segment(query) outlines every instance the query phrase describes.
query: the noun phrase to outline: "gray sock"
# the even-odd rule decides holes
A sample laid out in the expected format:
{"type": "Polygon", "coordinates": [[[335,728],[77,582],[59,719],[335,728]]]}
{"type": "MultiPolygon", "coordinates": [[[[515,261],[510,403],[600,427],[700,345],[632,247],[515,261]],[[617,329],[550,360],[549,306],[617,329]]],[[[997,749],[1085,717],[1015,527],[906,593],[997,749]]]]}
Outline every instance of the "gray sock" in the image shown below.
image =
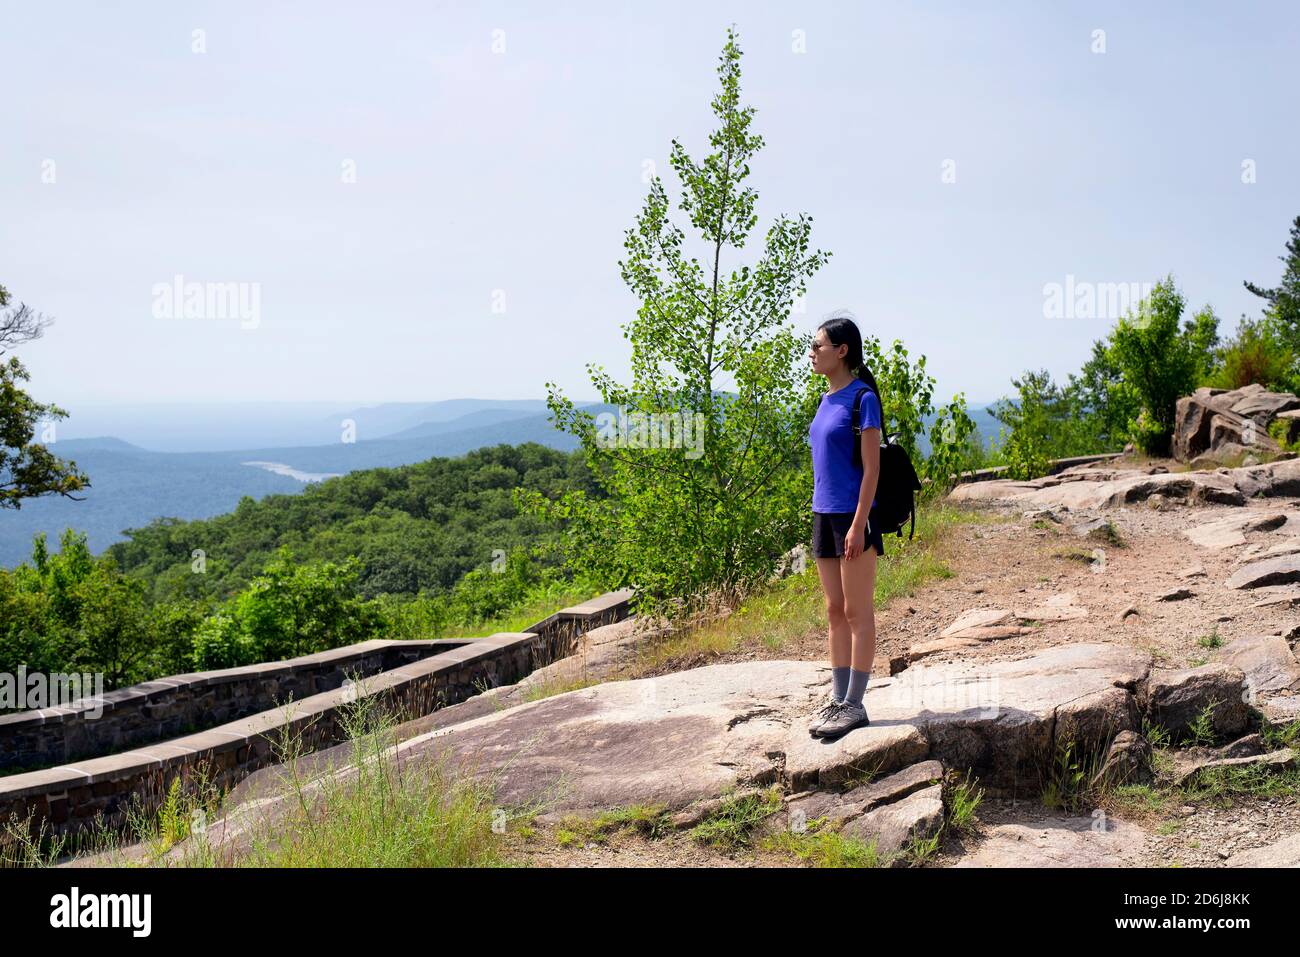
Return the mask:
{"type": "Polygon", "coordinates": [[[833,685],[832,694],[835,699],[840,701],[844,700],[849,684],[851,666],[832,667],[833,679],[833,685]]]}
{"type": "Polygon", "coordinates": [[[870,672],[851,669],[846,696],[846,700],[853,704],[861,704],[867,687],[870,672]]]}

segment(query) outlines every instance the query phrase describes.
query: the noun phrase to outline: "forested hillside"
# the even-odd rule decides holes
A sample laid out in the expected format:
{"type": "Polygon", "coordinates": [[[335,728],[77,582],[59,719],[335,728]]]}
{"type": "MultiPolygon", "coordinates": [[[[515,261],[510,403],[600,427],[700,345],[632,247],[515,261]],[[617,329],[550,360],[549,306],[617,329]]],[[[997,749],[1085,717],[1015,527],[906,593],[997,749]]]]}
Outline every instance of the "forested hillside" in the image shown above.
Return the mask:
{"type": "Polygon", "coordinates": [[[457,458],[437,458],[407,466],[360,471],[309,486],[299,494],[270,495],[258,501],[245,497],[235,511],[214,518],[194,521],[161,520],[128,532],[129,539],[107,550],[126,574],[148,581],[155,600],[177,595],[224,598],[242,589],[261,572],[278,548],[288,545],[301,561],[343,561],[354,555],[360,560],[358,591],[364,599],[386,594],[413,596],[422,592],[450,589],[469,570],[489,564],[498,549],[505,553],[538,541],[548,532],[539,518],[517,514],[510,491],[517,486],[537,490],[551,498],[578,488],[599,496],[581,453],[565,453],[534,443],[503,445],[477,450],[457,458]],[[195,558],[201,558],[202,573],[195,573],[195,558]]]}

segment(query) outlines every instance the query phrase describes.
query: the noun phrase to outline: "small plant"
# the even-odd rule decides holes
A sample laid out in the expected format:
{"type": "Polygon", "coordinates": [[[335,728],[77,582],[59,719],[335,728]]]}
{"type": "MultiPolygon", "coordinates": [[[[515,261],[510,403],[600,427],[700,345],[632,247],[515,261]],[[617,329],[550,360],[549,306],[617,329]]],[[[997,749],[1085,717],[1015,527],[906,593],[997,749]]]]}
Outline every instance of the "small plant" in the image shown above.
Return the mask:
{"type": "Polygon", "coordinates": [[[1197,644],[1201,647],[1209,649],[1215,649],[1221,647],[1224,643],[1222,638],[1218,632],[1217,623],[1212,629],[1211,633],[1203,636],[1198,639],[1197,644]]]}
{"type": "Polygon", "coordinates": [[[1086,537],[1091,540],[1113,547],[1120,548],[1127,546],[1118,528],[1109,520],[1103,524],[1088,531],[1086,537]]]}
{"type": "Polygon", "coordinates": [[[875,837],[866,842],[840,833],[825,826],[825,818],[818,818],[808,822],[808,829],[800,834],[787,831],[764,838],[759,845],[761,849],[789,853],[817,867],[840,868],[877,868],[887,866],[889,862],[880,852],[875,837]]]}
{"type": "Polygon", "coordinates": [[[922,838],[918,835],[914,835],[902,851],[902,856],[915,864],[922,864],[937,853],[940,841],[941,830],[928,838],[922,838]]]}
{"type": "Polygon", "coordinates": [[[1269,750],[1278,750],[1284,747],[1290,747],[1295,749],[1300,738],[1300,718],[1282,726],[1278,726],[1266,721],[1261,723],[1260,730],[1262,741],[1269,750]]]}
{"type": "Polygon", "coordinates": [[[755,829],[765,820],[780,809],[782,802],[780,790],[774,787],[761,794],[747,794],[741,797],[728,799],[704,821],[690,830],[691,839],[716,847],[728,848],[748,845],[755,829]]]}
{"type": "Polygon", "coordinates": [[[176,776],[172,781],[162,805],[159,810],[159,829],[158,838],[165,849],[190,836],[190,820],[183,802],[180,777],[176,776]]]}
{"type": "Polygon", "coordinates": [[[1291,420],[1279,418],[1269,422],[1268,433],[1278,444],[1282,451],[1300,451],[1300,437],[1294,442],[1289,441],[1288,437],[1291,429],[1291,420]]]}
{"type": "Polygon", "coordinates": [[[1208,745],[1213,743],[1216,737],[1216,732],[1214,724],[1214,713],[1218,705],[1222,703],[1220,699],[1214,699],[1206,705],[1188,725],[1187,731],[1193,743],[1197,745],[1208,745]]]}
{"type": "Polygon", "coordinates": [[[1077,546],[1060,546],[1052,550],[1050,554],[1054,557],[1072,561],[1077,561],[1089,565],[1093,563],[1094,557],[1091,551],[1077,546]]]}
{"type": "Polygon", "coordinates": [[[1279,771],[1263,764],[1204,768],[1192,781],[1185,785],[1183,790],[1188,799],[1208,800],[1225,807],[1232,805],[1237,797],[1284,797],[1293,798],[1300,793],[1300,770],[1292,768],[1279,771]]]}
{"type": "Polygon", "coordinates": [[[68,839],[64,836],[55,836],[51,831],[47,833],[48,822],[42,818],[39,826],[34,825],[34,811],[30,810],[25,819],[11,818],[0,830],[0,868],[35,867],[52,866],[64,852],[68,839]]]}
{"type": "Polygon", "coordinates": [[[984,790],[971,780],[969,768],[967,770],[964,779],[952,789],[948,817],[948,822],[956,831],[965,832],[973,830],[976,822],[975,812],[981,803],[984,795],[984,790]]]}
{"type": "Polygon", "coordinates": [[[1054,757],[1048,771],[1048,776],[1041,789],[1041,800],[1046,807],[1076,810],[1089,803],[1096,804],[1091,783],[1100,764],[1101,754],[1084,754],[1079,742],[1069,739],[1057,742],[1054,757]]]}
{"type": "Polygon", "coordinates": [[[1141,735],[1151,744],[1154,751],[1168,747],[1171,741],[1171,734],[1164,726],[1153,722],[1144,717],[1142,721],[1141,735]]]}

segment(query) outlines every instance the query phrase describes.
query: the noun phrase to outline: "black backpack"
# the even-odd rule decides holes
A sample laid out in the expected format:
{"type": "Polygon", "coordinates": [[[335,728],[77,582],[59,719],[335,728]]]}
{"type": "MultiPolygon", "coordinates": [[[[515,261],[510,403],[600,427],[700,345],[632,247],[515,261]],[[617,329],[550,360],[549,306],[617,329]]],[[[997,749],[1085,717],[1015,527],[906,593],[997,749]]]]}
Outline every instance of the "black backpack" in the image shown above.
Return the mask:
{"type": "MultiPolygon", "coordinates": [[[[908,538],[912,539],[915,526],[915,505],[914,494],[922,488],[916,472],[905,449],[896,443],[893,432],[885,432],[881,443],[879,475],[875,495],[876,500],[868,519],[871,530],[886,534],[893,532],[901,537],[901,528],[911,520],[908,538]]],[[[854,463],[860,470],[863,466],[861,459],[861,404],[864,393],[870,389],[865,385],[855,395],[851,419],[854,438],[854,463]]]]}

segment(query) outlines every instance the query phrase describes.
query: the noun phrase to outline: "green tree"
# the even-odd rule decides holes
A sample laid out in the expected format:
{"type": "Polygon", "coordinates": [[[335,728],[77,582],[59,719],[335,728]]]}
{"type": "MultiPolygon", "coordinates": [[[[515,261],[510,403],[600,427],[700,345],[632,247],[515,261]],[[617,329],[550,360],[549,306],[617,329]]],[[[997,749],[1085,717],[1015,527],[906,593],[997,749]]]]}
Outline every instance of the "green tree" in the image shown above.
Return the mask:
{"type": "Polygon", "coordinates": [[[1084,434],[1094,433],[1096,438],[1090,447],[1076,454],[1099,453],[1119,449],[1129,440],[1129,423],[1136,419],[1141,409],[1141,397],[1135,388],[1126,381],[1108,337],[1104,340],[1094,341],[1091,354],[1078,375],[1070,373],[1064,391],[1067,407],[1085,423],[1084,434]]]}
{"type": "Polygon", "coordinates": [[[1259,384],[1271,389],[1291,391],[1295,388],[1295,366],[1296,354],[1287,342],[1285,333],[1270,315],[1254,321],[1243,316],[1233,336],[1219,351],[1221,363],[1205,384],[1224,389],[1235,389],[1248,384],[1259,384]]]}
{"type": "Polygon", "coordinates": [[[1130,424],[1129,431],[1138,447],[1151,454],[1168,455],[1173,431],[1176,401],[1194,390],[1203,367],[1203,357],[1197,350],[1206,337],[1205,321],[1189,322],[1186,328],[1180,325],[1185,301],[1170,276],[1155,285],[1150,295],[1139,304],[1136,314],[1121,318],[1112,333],[1111,340],[1115,360],[1126,382],[1134,388],[1143,405],[1137,419],[1130,424]]]}
{"type": "Polygon", "coordinates": [[[361,599],[355,592],[360,563],[355,557],[342,563],[323,562],[301,565],[295,563],[288,547],[280,549],[261,575],[216,614],[203,622],[194,636],[194,665],[204,669],[229,667],[291,658],[373,638],[382,626],[383,616],[379,605],[361,599]]]}
{"type": "Polygon", "coordinates": [[[875,336],[867,335],[863,338],[863,358],[873,373],[882,392],[885,428],[908,453],[913,462],[919,464],[918,475],[931,481],[924,494],[928,497],[944,493],[951,486],[953,477],[969,466],[970,450],[969,438],[976,432],[975,422],[967,413],[964,395],[959,393],[946,405],[936,408],[934,401],[935,379],[926,372],[926,357],[921,354],[913,364],[904,343],[895,339],[887,352],[875,336]],[[923,460],[919,452],[918,439],[924,432],[928,436],[930,452],[923,460]],[[927,432],[923,420],[934,415],[927,432]]]}
{"type": "Polygon", "coordinates": [[[778,217],[767,232],[765,252],[755,265],[726,269],[727,258],[744,247],[755,222],[756,191],[744,183],[763,138],[749,131],[754,108],[740,106],[741,51],[732,27],[719,60],[720,91],[711,104],[719,125],[709,137],[714,151],[697,164],[675,138],[669,159],[683,186],[679,207],[703,240],[705,262],[686,253],[684,232],[669,220],[669,200],[661,178],[655,176],[635,228],[627,229],[621,275],[642,305],[623,331],[631,343],[633,387],[619,385],[593,363],[586,368],[603,400],[632,413],[668,416],[691,429],[689,447],[637,449],[613,436],[548,383],[548,404],[558,428],[578,436],[596,481],[610,494],[604,502],[575,491],[554,502],[525,489],[517,493],[523,506],[567,524],[565,552],[574,567],[599,579],[638,588],[637,611],[676,614],[698,608],[711,596],[733,604],[750,585],[767,579],[776,558],[804,536],[811,490],[806,433],[821,392],[804,357],[808,343],[787,324],[793,302],[830,254],[808,249],[812,217],[778,217]],[[723,375],[735,377],[735,396],[716,388],[723,375]]]}
{"type": "Polygon", "coordinates": [[[2,357],[15,346],[40,338],[51,321],[23,303],[9,310],[10,296],[4,286],[0,287],[0,347],[0,508],[19,508],[23,500],[49,494],[60,494],[76,500],[75,492],[89,486],[89,478],[76,470],[75,462],[64,462],[53,455],[44,444],[34,441],[39,421],[66,417],[67,413],[55,405],[37,403],[19,384],[29,380],[29,374],[15,355],[5,362],[2,357]]]}
{"type": "Polygon", "coordinates": [[[1249,281],[1243,283],[1248,290],[1268,303],[1266,313],[1276,321],[1289,346],[1293,351],[1300,352],[1300,215],[1296,215],[1291,227],[1289,240],[1286,245],[1286,255],[1278,257],[1285,266],[1279,286],[1271,288],[1261,287],[1249,281]]]}

